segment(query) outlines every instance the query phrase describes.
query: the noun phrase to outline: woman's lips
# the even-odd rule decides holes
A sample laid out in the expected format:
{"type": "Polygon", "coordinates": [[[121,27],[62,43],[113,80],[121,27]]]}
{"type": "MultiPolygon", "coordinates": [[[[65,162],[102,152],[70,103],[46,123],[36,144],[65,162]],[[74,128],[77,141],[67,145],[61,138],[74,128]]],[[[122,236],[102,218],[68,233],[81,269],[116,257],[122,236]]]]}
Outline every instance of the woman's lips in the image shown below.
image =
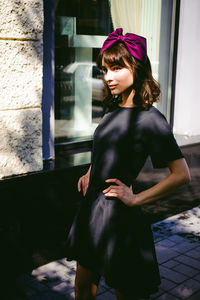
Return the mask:
{"type": "Polygon", "coordinates": [[[115,89],[117,85],[109,85],[110,90],[115,89]]]}

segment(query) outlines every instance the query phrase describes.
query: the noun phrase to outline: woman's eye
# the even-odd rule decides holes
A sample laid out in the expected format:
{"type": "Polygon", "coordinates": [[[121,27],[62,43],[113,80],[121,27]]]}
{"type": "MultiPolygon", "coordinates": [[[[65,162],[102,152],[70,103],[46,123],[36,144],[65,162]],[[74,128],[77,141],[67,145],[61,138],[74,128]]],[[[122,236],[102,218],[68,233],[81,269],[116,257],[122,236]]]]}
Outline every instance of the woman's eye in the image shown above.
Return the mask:
{"type": "Polygon", "coordinates": [[[115,71],[117,71],[121,69],[119,66],[114,66],[113,69],[115,71]]]}

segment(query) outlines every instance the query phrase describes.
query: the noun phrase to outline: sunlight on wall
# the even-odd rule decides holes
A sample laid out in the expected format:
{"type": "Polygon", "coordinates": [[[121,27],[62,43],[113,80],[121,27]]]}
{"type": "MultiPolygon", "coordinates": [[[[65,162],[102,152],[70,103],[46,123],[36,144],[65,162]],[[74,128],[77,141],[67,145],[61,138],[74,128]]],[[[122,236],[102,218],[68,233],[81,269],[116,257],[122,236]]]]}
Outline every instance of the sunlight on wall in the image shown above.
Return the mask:
{"type": "Polygon", "coordinates": [[[1,75],[0,88],[1,92],[0,103],[0,133],[1,137],[0,146],[0,178],[7,176],[40,170],[42,169],[42,123],[41,110],[42,88],[43,48],[43,0],[25,0],[19,1],[15,0],[7,1],[0,0],[0,12],[1,16],[0,23],[0,61],[1,75]]]}

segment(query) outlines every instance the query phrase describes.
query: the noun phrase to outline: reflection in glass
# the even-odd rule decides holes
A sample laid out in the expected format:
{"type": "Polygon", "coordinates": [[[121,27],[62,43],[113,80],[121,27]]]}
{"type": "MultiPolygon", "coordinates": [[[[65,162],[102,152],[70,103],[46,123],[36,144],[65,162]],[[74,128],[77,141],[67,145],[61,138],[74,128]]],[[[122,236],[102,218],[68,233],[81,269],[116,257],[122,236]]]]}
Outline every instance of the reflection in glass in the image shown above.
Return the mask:
{"type": "Polygon", "coordinates": [[[158,107],[163,114],[169,119],[170,114],[172,63],[173,46],[172,39],[174,28],[174,19],[175,1],[147,0],[76,0],[69,2],[65,0],[58,0],[54,2],[56,15],[55,22],[55,133],[56,143],[91,139],[94,131],[100,120],[103,114],[103,85],[102,74],[97,68],[95,63],[99,50],[108,34],[118,27],[123,27],[123,33],[132,32],[146,37],[148,53],[152,64],[153,77],[161,83],[162,95],[162,101],[158,102],[158,107]]]}
{"type": "Polygon", "coordinates": [[[56,9],[55,32],[55,133],[56,143],[73,141],[86,140],[90,139],[103,114],[103,106],[102,102],[103,94],[103,79],[101,71],[97,68],[95,62],[101,46],[105,38],[105,35],[112,31],[112,25],[109,13],[109,3],[107,0],[95,1],[90,0],[84,1],[71,1],[70,6],[63,0],[57,1],[56,9]]]}

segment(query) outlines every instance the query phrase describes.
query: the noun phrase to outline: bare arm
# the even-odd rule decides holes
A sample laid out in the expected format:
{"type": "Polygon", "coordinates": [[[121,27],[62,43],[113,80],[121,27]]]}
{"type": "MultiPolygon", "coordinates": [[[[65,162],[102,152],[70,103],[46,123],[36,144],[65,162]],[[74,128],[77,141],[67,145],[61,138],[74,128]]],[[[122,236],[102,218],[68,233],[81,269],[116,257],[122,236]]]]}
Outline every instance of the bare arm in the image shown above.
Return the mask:
{"type": "Polygon", "coordinates": [[[186,184],[190,182],[190,173],[186,162],[184,158],[180,158],[182,159],[175,160],[168,163],[168,167],[170,171],[170,174],[165,178],[161,181],[152,187],[142,192],[135,195],[133,203],[133,206],[141,205],[155,201],[171,192],[180,186],[186,184]]]}
{"type": "Polygon", "coordinates": [[[131,207],[134,206],[139,206],[148,203],[153,202],[157,200],[171,192],[180,186],[190,182],[190,173],[186,162],[184,158],[183,158],[168,162],[168,166],[170,173],[168,176],[152,187],[148,189],[137,194],[133,194],[132,189],[117,179],[109,179],[105,182],[113,182],[118,185],[112,185],[103,191],[106,197],[116,197],[122,200],[126,205],[131,207]]]}

